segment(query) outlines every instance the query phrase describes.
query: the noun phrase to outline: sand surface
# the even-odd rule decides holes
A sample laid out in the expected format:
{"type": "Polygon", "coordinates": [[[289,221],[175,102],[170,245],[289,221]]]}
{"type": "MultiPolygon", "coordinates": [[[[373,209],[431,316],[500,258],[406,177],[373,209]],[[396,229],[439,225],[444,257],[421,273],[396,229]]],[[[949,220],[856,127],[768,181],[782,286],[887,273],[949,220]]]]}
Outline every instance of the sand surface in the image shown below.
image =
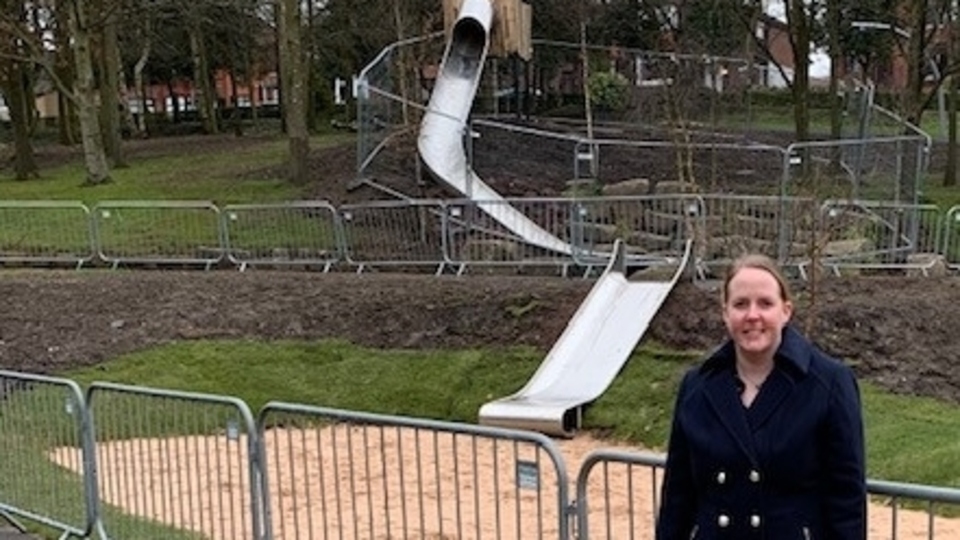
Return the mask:
{"type": "MultiPolygon", "coordinates": [[[[266,463],[274,539],[336,538],[387,539],[420,538],[435,540],[557,538],[559,533],[558,489],[561,479],[548,453],[527,442],[514,442],[421,430],[340,425],[319,429],[270,428],[265,437],[266,463]]],[[[203,534],[206,538],[230,540],[252,536],[249,463],[246,437],[192,436],[169,439],[137,439],[98,444],[99,480],[102,501],[135,515],[203,534]]],[[[588,537],[651,539],[655,500],[661,478],[646,467],[613,463],[597,465],[587,478],[588,537]]],[[[568,500],[576,499],[575,477],[588,453],[599,448],[642,451],[581,435],[571,440],[556,441],[570,474],[568,500]]],[[[897,509],[897,539],[927,539],[928,518],[925,512],[897,509]]],[[[892,508],[874,501],[870,506],[870,540],[893,538],[892,508]]],[[[935,539],[960,539],[960,519],[935,518],[935,539]]],[[[76,449],[57,449],[50,458],[64,467],[76,467],[76,449]]],[[[122,532],[136,535],[137,529],[122,532]]]]}

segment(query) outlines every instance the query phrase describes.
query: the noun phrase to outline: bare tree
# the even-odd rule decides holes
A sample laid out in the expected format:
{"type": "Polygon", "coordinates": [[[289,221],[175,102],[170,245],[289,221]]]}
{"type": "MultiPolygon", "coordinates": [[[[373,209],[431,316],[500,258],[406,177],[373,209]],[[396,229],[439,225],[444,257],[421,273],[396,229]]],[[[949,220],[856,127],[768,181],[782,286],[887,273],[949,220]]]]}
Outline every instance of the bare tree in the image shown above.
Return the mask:
{"type": "Polygon", "coordinates": [[[307,85],[301,39],[301,16],[299,0],[277,0],[280,48],[279,60],[281,73],[282,105],[289,145],[289,179],[295,183],[301,184],[307,181],[307,160],[309,152],[309,141],[306,122],[306,97],[307,85]]]}
{"type": "MultiPolygon", "coordinates": [[[[21,42],[13,32],[2,31],[0,35],[4,37],[0,43],[0,90],[5,95],[14,135],[14,174],[16,179],[23,180],[37,177],[39,173],[35,158],[29,131],[29,116],[28,111],[32,109],[32,88],[27,73],[32,66],[22,58],[25,56],[21,42]]],[[[17,0],[7,0],[2,7],[8,18],[0,20],[0,30],[12,26],[20,26],[24,21],[25,12],[22,3],[17,0]]]]}
{"type": "MultiPolygon", "coordinates": [[[[948,132],[947,160],[942,185],[947,186],[953,186],[957,185],[958,159],[958,138],[957,119],[958,105],[957,101],[960,96],[958,89],[958,74],[954,72],[949,75],[946,83],[949,91],[948,132]]],[[[960,63],[960,42],[957,38],[957,26],[960,22],[960,17],[957,12],[958,6],[956,2],[952,1],[947,14],[948,34],[948,64],[952,66],[960,63]]]]}
{"type": "Polygon", "coordinates": [[[89,23],[90,15],[90,7],[89,0],[72,0],[63,5],[69,11],[68,19],[76,70],[76,81],[72,96],[77,106],[86,171],[86,184],[97,185],[111,181],[99,121],[99,93],[95,78],[93,57],[92,36],[93,31],[89,23]]]}
{"type": "Polygon", "coordinates": [[[103,132],[104,150],[113,167],[127,167],[126,163],[122,153],[120,111],[123,106],[120,101],[122,77],[121,73],[120,54],[118,40],[118,12],[119,6],[115,4],[101,4],[101,11],[104,15],[102,29],[101,46],[99,50],[99,64],[101,80],[101,104],[100,111],[101,127],[103,132]]]}

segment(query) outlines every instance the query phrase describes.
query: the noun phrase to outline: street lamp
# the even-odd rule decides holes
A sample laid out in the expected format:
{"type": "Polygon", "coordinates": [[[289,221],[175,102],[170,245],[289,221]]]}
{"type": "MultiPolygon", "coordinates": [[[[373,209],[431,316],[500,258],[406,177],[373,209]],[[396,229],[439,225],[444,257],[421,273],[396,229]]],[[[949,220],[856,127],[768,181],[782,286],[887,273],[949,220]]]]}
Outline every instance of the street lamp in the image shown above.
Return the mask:
{"type": "MultiPolygon", "coordinates": [[[[940,68],[934,59],[928,57],[929,64],[932,72],[938,83],[938,105],[939,121],[941,136],[945,136],[946,117],[945,104],[945,97],[940,68]]],[[[874,30],[891,31],[904,39],[909,40],[911,37],[911,32],[890,23],[875,21],[853,21],[850,26],[859,30],[874,30]]]]}

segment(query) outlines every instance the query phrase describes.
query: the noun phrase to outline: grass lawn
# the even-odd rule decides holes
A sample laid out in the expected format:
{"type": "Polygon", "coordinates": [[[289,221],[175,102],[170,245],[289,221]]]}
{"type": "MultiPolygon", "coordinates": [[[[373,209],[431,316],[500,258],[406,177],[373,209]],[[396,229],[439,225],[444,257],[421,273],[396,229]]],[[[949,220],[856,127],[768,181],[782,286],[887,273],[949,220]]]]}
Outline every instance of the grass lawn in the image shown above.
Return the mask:
{"type": "MultiPolygon", "coordinates": [[[[175,155],[130,160],[129,167],[112,169],[112,183],[93,188],[83,186],[84,172],[83,165],[80,161],[42,171],[40,180],[15,182],[8,173],[0,176],[0,200],[66,200],[81,201],[90,206],[100,201],[115,200],[207,200],[217,204],[260,203],[297,199],[301,198],[301,187],[291,185],[282,178],[243,177],[242,173],[283,164],[288,153],[286,140],[278,137],[265,140],[262,144],[239,144],[234,148],[222,148],[216,151],[205,150],[185,155],[175,155]]],[[[315,137],[310,141],[313,148],[342,143],[352,139],[352,135],[333,134],[315,137]]]]}

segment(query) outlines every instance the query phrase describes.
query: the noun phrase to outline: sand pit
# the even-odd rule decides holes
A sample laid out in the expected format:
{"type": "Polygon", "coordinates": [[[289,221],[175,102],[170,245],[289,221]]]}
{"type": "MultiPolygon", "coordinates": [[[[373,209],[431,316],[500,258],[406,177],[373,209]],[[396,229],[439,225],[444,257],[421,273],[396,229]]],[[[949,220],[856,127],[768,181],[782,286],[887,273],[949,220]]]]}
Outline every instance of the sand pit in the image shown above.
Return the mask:
{"type": "MultiPolygon", "coordinates": [[[[288,540],[311,538],[352,538],[375,539],[422,538],[435,540],[559,538],[560,523],[557,486],[559,479],[548,454],[532,444],[405,428],[339,425],[320,429],[273,428],[267,431],[264,442],[273,538],[288,540]]],[[[137,439],[98,444],[100,500],[125,512],[220,540],[253,538],[249,464],[246,437],[192,436],[167,439],[137,439]]],[[[654,498],[659,482],[647,467],[600,463],[590,474],[588,483],[589,537],[651,539],[654,498]]],[[[585,435],[557,442],[569,473],[569,500],[574,501],[576,476],[587,454],[602,447],[631,451],[642,449],[615,445],[585,435]]],[[[927,539],[927,513],[900,509],[897,513],[897,539],[927,539]]],[[[886,505],[870,504],[870,540],[892,538],[892,512],[886,505]]],[[[935,519],[936,539],[960,538],[960,519],[935,519]]],[[[76,467],[76,448],[52,451],[51,459],[63,467],[76,467]]],[[[137,529],[123,532],[136,538],[137,529]]]]}

